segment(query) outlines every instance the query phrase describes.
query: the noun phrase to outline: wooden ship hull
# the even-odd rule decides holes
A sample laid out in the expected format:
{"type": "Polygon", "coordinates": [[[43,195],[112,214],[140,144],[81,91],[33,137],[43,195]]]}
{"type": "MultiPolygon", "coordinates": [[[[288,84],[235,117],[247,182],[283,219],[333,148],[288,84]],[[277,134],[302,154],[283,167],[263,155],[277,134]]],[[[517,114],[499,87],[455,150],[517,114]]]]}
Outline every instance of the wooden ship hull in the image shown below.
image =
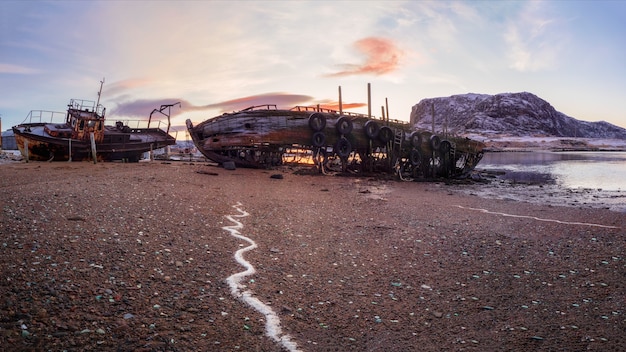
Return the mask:
{"type": "Polygon", "coordinates": [[[236,166],[261,168],[290,163],[313,163],[322,171],[340,167],[342,171],[371,172],[396,172],[402,179],[410,179],[467,176],[482,158],[484,145],[480,142],[458,137],[437,135],[427,131],[417,131],[406,122],[372,118],[367,115],[340,112],[332,110],[308,107],[296,107],[290,110],[280,110],[274,105],[262,105],[218,116],[195,125],[187,119],[187,128],[198,150],[215,163],[233,162],[236,166]]]}
{"type": "MultiPolygon", "coordinates": [[[[13,127],[16,143],[23,157],[36,161],[94,161],[94,152],[90,141],[55,136],[51,129],[60,126],[56,124],[28,123],[13,127]]],[[[176,144],[176,139],[162,130],[157,128],[129,129],[125,132],[114,126],[104,126],[105,131],[102,141],[95,143],[95,153],[97,161],[113,161],[120,160],[132,162],[138,162],[144,153],[176,144]]]]}
{"type": "MultiPolygon", "coordinates": [[[[85,100],[71,99],[66,113],[36,110],[30,112],[25,122],[12,128],[18,149],[26,160],[43,161],[112,161],[119,160],[133,162],[139,161],[144,153],[176,144],[176,138],[169,134],[169,109],[174,105],[181,104],[162,105],[160,110],[154,109],[146,121],[147,128],[132,128],[120,121],[116,122],[115,126],[105,126],[105,108],[97,102],[85,100]],[[154,112],[163,113],[168,119],[167,130],[156,128],[150,128],[151,119],[154,112]],[[63,121],[54,121],[61,116],[65,117],[63,121]],[[47,119],[50,122],[40,122],[47,119]]],[[[137,125],[143,122],[137,121],[137,125]]]]}

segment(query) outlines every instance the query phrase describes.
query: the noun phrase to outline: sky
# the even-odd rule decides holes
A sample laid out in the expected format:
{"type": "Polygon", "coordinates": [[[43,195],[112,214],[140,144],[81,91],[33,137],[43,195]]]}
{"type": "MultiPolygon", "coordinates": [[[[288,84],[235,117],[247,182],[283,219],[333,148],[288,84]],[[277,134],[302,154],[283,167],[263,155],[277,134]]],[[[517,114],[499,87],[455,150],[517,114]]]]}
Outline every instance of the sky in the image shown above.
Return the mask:
{"type": "Polygon", "coordinates": [[[0,5],[0,113],[3,131],[24,121],[30,110],[64,111],[71,98],[97,100],[100,81],[104,80],[100,102],[106,107],[108,121],[146,118],[162,104],[181,103],[171,108],[173,123],[184,134],[184,120],[191,119],[195,124],[220,114],[262,104],[276,104],[280,109],[303,105],[337,108],[340,86],[344,110],[367,114],[367,84],[371,84],[371,113],[381,117],[381,107],[387,105],[389,118],[408,121],[413,106],[423,99],[469,93],[492,94],[528,91],[549,102],[556,110],[583,121],[605,121],[626,128],[626,1],[330,1],[200,1],[23,1],[1,0],[0,5]]]}

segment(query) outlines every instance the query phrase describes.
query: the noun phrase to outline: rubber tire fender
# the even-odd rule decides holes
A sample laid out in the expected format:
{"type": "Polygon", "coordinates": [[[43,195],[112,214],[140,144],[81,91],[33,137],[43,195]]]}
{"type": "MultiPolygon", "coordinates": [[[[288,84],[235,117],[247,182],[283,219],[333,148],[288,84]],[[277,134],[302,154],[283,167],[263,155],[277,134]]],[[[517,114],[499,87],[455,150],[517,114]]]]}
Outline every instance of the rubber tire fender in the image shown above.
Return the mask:
{"type": "Polygon", "coordinates": [[[414,148],[420,148],[420,147],[422,143],[422,136],[420,132],[415,131],[411,133],[409,137],[410,145],[414,148]]]}
{"type": "Polygon", "coordinates": [[[337,130],[340,135],[347,135],[351,133],[353,129],[353,122],[349,118],[345,116],[341,116],[337,121],[335,126],[337,130]]]}
{"type": "Polygon", "coordinates": [[[440,143],[439,147],[439,151],[443,154],[446,154],[450,152],[451,148],[451,143],[447,140],[442,140],[440,143]]]}
{"type": "Polygon", "coordinates": [[[342,136],[337,142],[335,146],[334,150],[337,155],[342,158],[347,158],[350,154],[352,150],[352,148],[351,144],[348,139],[342,136]]]}
{"type": "Polygon", "coordinates": [[[318,148],[324,146],[326,142],[326,138],[324,133],[320,131],[316,132],[315,132],[312,137],[312,142],[313,146],[318,148]]]}
{"type": "Polygon", "coordinates": [[[310,128],[314,131],[318,132],[323,130],[326,126],[326,117],[322,114],[318,112],[315,112],[310,115],[308,119],[308,124],[310,128]]]}
{"type": "Polygon", "coordinates": [[[422,157],[420,151],[416,148],[412,148],[409,153],[409,159],[412,165],[415,166],[419,166],[421,163],[422,157]]]}
{"type": "Polygon", "coordinates": [[[436,135],[431,135],[430,140],[430,145],[433,150],[439,150],[439,149],[441,142],[440,137],[436,135]]]}
{"type": "Polygon", "coordinates": [[[378,136],[380,129],[380,128],[377,122],[372,120],[368,120],[364,125],[364,129],[366,136],[370,139],[376,139],[378,136]]]}
{"type": "Polygon", "coordinates": [[[386,126],[382,126],[379,131],[378,137],[381,142],[386,143],[392,140],[394,136],[394,132],[393,131],[390,127],[386,126]]]}

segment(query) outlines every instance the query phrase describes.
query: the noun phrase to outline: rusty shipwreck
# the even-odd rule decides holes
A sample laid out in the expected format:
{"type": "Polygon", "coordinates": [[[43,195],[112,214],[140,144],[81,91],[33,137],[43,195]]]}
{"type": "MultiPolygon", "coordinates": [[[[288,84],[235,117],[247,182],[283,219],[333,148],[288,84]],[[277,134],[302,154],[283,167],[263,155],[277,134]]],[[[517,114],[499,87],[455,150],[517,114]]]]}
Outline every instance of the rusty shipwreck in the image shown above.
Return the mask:
{"type": "Polygon", "coordinates": [[[170,107],[181,103],[163,105],[158,109],[154,109],[147,121],[117,121],[113,126],[105,125],[105,117],[106,109],[99,103],[103,80],[99,89],[97,102],[88,100],[72,99],[65,113],[52,111],[34,110],[30,112],[23,123],[12,128],[15,136],[17,146],[25,160],[52,161],[112,161],[119,160],[133,162],[139,161],[143,153],[176,144],[176,138],[169,134],[170,125],[169,112],[170,107]],[[165,129],[160,128],[162,120],[157,121],[158,127],[150,127],[153,112],[158,112],[168,117],[165,129]]]}
{"type": "Polygon", "coordinates": [[[339,111],[317,107],[297,106],[289,110],[279,109],[274,105],[253,106],[236,112],[226,113],[194,125],[190,120],[186,121],[188,130],[195,145],[207,158],[219,164],[231,162],[240,167],[264,168],[289,163],[313,163],[322,173],[331,170],[341,171],[397,173],[401,179],[458,178],[467,176],[482,158],[484,144],[467,138],[438,134],[424,130],[416,130],[408,123],[387,118],[375,118],[369,115],[344,112],[341,108],[341,88],[339,88],[339,111]]]}

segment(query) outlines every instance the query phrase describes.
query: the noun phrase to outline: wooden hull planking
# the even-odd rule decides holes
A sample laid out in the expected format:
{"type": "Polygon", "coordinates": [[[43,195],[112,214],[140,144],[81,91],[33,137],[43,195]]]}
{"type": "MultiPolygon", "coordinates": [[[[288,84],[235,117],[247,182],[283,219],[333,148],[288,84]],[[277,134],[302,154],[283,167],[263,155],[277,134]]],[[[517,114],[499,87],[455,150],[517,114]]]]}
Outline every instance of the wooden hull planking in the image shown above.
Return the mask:
{"type": "Polygon", "coordinates": [[[382,171],[403,173],[405,177],[415,178],[434,177],[460,177],[469,173],[481,159],[484,144],[465,138],[447,136],[443,138],[428,131],[415,131],[408,123],[370,118],[365,115],[349,114],[340,114],[335,111],[297,107],[291,110],[278,110],[269,105],[262,108],[254,107],[237,112],[225,114],[205,121],[195,126],[187,119],[187,127],[197,148],[208,158],[218,163],[230,161],[241,167],[267,167],[284,163],[285,150],[295,148],[310,152],[321,170],[330,161],[338,158],[344,171],[350,167],[362,171],[382,171]]]}

